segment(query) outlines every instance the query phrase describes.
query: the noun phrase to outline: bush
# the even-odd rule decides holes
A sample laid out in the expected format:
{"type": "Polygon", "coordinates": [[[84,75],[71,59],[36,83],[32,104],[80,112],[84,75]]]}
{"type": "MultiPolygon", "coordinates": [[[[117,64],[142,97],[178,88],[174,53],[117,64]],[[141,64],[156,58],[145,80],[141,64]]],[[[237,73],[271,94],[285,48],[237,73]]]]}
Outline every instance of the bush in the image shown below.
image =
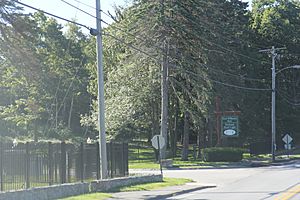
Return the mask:
{"type": "Polygon", "coordinates": [[[211,148],[207,148],[202,150],[202,153],[204,161],[211,162],[234,162],[241,161],[243,157],[243,154],[245,151],[246,150],[239,148],[221,147],[215,147],[211,148]]]}

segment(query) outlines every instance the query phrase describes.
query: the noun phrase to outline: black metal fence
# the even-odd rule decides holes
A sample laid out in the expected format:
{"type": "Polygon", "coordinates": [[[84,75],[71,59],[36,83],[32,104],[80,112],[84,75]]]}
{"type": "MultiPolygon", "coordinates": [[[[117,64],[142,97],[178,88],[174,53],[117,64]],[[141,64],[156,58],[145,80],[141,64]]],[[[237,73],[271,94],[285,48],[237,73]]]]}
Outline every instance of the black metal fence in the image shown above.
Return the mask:
{"type": "MultiPolygon", "coordinates": [[[[0,190],[3,191],[23,189],[34,187],[65,183],[76,182],[87,180],[100,179],[100,168],[99,147],[99,143],[91,144],[87,144],[81,143],[80,145],[66,144],[65,142],[55,143],[48,143],[32,143],[18,144],[16,145],[12,143],[0,143],[0,190]]],[[[124,143],[107,143],[107,152],[109,177],[120,177],[128,175],[128,145],[124,143]]]]}

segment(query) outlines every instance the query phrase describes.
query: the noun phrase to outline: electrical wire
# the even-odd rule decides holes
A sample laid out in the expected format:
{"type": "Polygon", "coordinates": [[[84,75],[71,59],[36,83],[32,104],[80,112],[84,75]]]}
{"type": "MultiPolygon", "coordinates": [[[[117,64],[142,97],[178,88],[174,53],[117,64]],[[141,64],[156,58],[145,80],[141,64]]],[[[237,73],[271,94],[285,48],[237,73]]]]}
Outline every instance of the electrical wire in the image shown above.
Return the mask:
{"type": "MultiPolygon", "coordinates": [[[[247,55],[239,53],[227,48],[220,45],[216,43],[203,38],[198,38],[201,40],[206,41],[206,42],[211,44],[212,45],[216,46],[222,49],[232,53],[243,57],[256,62],[263,63],[267,63],[267,62],[253,58],[247,55]]],[[[183,17],[191,23],[194,24],[195,24],[199,21],[192,21],[191,19],[184,16],[181,17],[183,17]]],[[[183,6],[185,5],[180,5],[186,9],[187,8],[183,6]]],[[[224,14],[223,16],[225,16],[224,14]]]]}
{"type": "Polygon", "coordinates": [[[83,24],[67,19],[56,15],[45,11],[34,7],[30,5],[20,2],[16,0],[11,0],[14,2],[29,8],[34,10],[37,11],[41,12],[45,14],[61,20],[77,25],[85,28],[89,30],[90,30],[90,27],[87,26],[83,24]]]}
{"type": "Polygon", "coordinates": [[[247,77],[244,77],[244,76],[231,73],[220,70],[214,69],[215,68],[204,64],[203,63],[203,67],[204,67],[208,70],[213,71],[215,72],[224,74],[230,76],[235,77],[242,80],[254,81],[259,82],[266,83],[266,81],[271,81],[267,79],[259,79],[247,77]]]}
{"type": "Polygon", "coordinates": [[[94,18],[98,18],[97,17],[93,15],[82,9],[81,9],[74,5],[64,0],[61,0],[62,2],[80,11],[94,18]]]}
{"type": "MultiPolygon", "coordinates": [[[[223,73],[224,74],[225,74],[239,78],[245,80],[254,81],[265,82],[265,79],[256,79],[252,78],[242,77],[238,75],[233,74],[225,72],[224,72],[220,70],[213,69],[206,66],[205,67],[209,70],[210,70],[223,73]]],[[[113,36],[109,34],[105,34],[103,35],[107,35],[114,38],[115,39],[132,48],[148,56],[157,61],[159,61],[158,59],[147,53],[141,50],[136,47],[132,46],[132,45],[125,42],[119,39],[115,36],[113,36]]],[[[109,24],[102,20],[101,21],[107,24],[109,24]]],[[[228,86],[231,84],[227,84],[228,86]]],[[[236,86],[234,87],[238,87],[240,86],[236,86]]],[[[222,83],[225,84],[227,83],[222,83]]],[[[249,89],[251,89],[250,87],[249,89]]]]}
{"type": "MultiPolygon", "coordinates": [[[[15,2],[27,7],[41,12],[54,17],[68,22],[73,23],[79,26],[86,27],[84,28],[90,29],[88,26],[69,20],[61,17],[42,10],[20,2],[13,0],[15,2]]],[[[160,60],[151,55],[146,52],[139,49],[130,44],[129,44],[113,35],[109,34],[104,34],[108,36],[109,36],[118,41],[134,49],[135,50],[140,52],[157,61],[161,61],[160,60]]],[[[264,91],[269,90],[271,89],[254,88],[250,88],[239,86],[221,82],[213,79],[208,79],[216,83],[231,87],[242,89],[253,90],[260,91],[264,91]]],[[[80,11],[90,15],[89,13],[87,13],[83,10],[63,0],[60,0],[65,3],[66,3],[75,8],[80,10],[80,11]]],[[[228,51],[233,52],[232,50],[226,48],[206,40],[208,42],[216,45],[228,51]]],[[[251,59],[253,59],[253,58],[250,57],[242,54],[237,53],[238,55],[245,56],[251,59]]],[[[107,24],[108,23],[102,20],[101,21],[107,24]]],[[[96,17],[92,15],[91,15],[92,17],[96,17]]],[[[255,60],[257,61],[257,59],[254,59],[255,60]]],[[[259,59],[258,61],[261,62],[259,59]]],[[[187,72],[190,73],[192,72],[187,72]]],[[[209,78],[204,78],[207,79],[209,78]]]]}
{"type": "MultiPolygon", "coordinates": [[[[266,81],[266,79],[257,79],[253,78],[243,77],[240,75],[233,74],[226,72],[220,71],[222,70],[217,70],[207,66],[208,65],[204,65],[206,69],[213,71],[218,72],[231,76],[236,77],[243,80],[254,81],[262,82],[265,83],[266,81]]],[[[144,52],[137,48],[132,46],[131,44],[130,47],[134,48],[134,49],[143,53],[147,55],[148,56],[153,57],[151,56],[147,53],[144,52]]],[[[127,45],[127,46],[129,45],[124,42],[125,41],[119,41],[127,45]]],[[[106,24],[108,24],[108,23],[102,20],[100,20],[106,24]]],[[[122,29],[118,28],[116,28],[116,29],[120,30],[124,32],[122,29]]],[[[134,35],[133,35],[129,33],[127,33],[133,36],[134,38],[134,35]]],[[[115,39],[117,39],[116,36],[115,39]]],[[[162,48],[158,47],[159,48],[161,49],[162,48]]],[[[156,57],[155,59],[157,60],[156,57]]]]}
{"type": "Polygon", "coordinates": [[[296,102],[298,103],[292,101],[288,98],[287,98],[282,94],[281,93],[279,90],[276,90],[278,95],[286,102],[291,105],[294,106],[300,106],[300,103],[296,102]]]}
{"type": "MultiPolygon", "coordinates": [[[[78,0],[72,0],[83,5],[92,9],[97,10],[97,8],[82,2],[78,0]]],[[[100,9],[100,11],[108,17],[115,21],[115,19],[109,14],[100,9]]],[[[75,5],[74,8],[79,9],[81,8],[76,7],[75,5]]],[[[86,12],[85,10],[84,12],[86,12]]]]}
{"type": "Polygon", "coordinates": [[[94,7],[85,3],[82,2],[78,0],[71,0],[74,1],[83,5],[92,9],[96,10],[96,7],[94,7]]]}
{"type": "Polygon", "coordinates": [[[267,88],[253,88],[241,86],[231,84],[222,82],[217,80],[202,76],[199,74],[197,74],[188,70],[182,70],[185,72],[200,78],[203,80],[211,81],[215,83],[220,84],[225,86],[234,88],[247,90],[254,91],[271,91],[271,89],[267,88]]]}
{"type": "MultiPolygon", "coordinates": [[[[224,30],[223,26],[222,28],[219,24],[213,27],[217,29],[218,29],[220,33],[229,33],[229,35],[232,35],[232,33],[230,33],[224,30]]],[[[191,22],[195,24],[196,23],[201,23],[205,25],[204,27],[206,28],[210,26],[211,25],[203,20],[197,20],[196,22],[188,20],[191,22]]],[[[187,11],[189,16],[191,16],[190,13],[186,7],[186,6],[181,3],[183,2],[179,2],[179,5],[187,11]]],[[[230,38],[223,35],[225,34],[219,34],[219,37],[227,39],[232,40],[233,38],[230,38]]],[[[235,39],[236,39],[241,42],[243,42],[248,45],[250,43],[247,41],[243,40],[239,38],[234,38],[235,39]]],[[[261,46],[256,44],[250,44],[257,47],[257,50],[263,48],[265,48],[265,46],[261,46]]],[[[221,15],[226,18],[227,16],[224,14],[223,14],[220,12],[221,15]]],[[[220,4],[216,4],[212,6],[214,7],[219,5],[220,4]]],[[[215,4],[213,3],[207,3],[207,5],[211,4],[215,4]]],[[[232,25],[232,21],[230,21],[231,27],[232,25]]],[[[211,30],[212,29],[206,29],[209,30],[213,33],[211,30]]],[[[180,15],[185,18],[187,17],[180,15]]],[[[201,2],[203,3],[202,0],[201,2]]],[[[248,48],[250,48],[249,46],[248,48]]]]}
{"type": "MultiPolygon", "coordinates": [[[[215,46],[219,46],[218,47],[236,54],[247,58],[255,61],[262,62],[261,60],[255,59],[246,55],[238,53],[226,48],[216,44],[217,43],[214,43],[210,41],[206,40],[208,42],[215,45],[215,46]]],[[[90,14],[83,10],[69,3],[64,0],[60,0],[75,8],[79,10],[84,13],[89,15],[93,17],[96,17],[92,15],[91,15],[90,14]]],[[[113,20],[116,20],[113,17],[102,10],[99,10],[113,20]]],[[[95,9],[97,9],[93,7],[83,3],[77,0],[73,0],[84,5],[91,7],[91,8],[95,9]]],[[[102,20],[101,21],[107,25],[108,25],[110,24],[102,20]]],[[[123,32],[126,32],[123,30],[121,30],[121,28],[116,28],[123,32]]],[[[127,34],[129,34],[128,31],[127,34]]],[[[136,37],[135,35],[134,37],[136,37]]]]}
{"type": "MultiPolygon", "coordinates": [[[[115,26],[108,23],[103,20],[100,21],[107,25],[111,25],[109,26],[124,33],[132,37],[137,40],[144,41],[145,41],[145,38],[143,39],[134,35],[134,34],[128,32],[121,28],[115,26]]],[[[157,45],[155,44],[153,44],[151,45],[162,51],[163,49],[157,45]]],[[[155,42],[152,40],[151,40],[151,41],[155,42]]]]}
{"type": "Polygon", "coordinates": [[[160,62],[160,60],[146,52],[130,44],[125,42],[124,40],[120,39],[113,35],[106,33],[104,33],[102,34],[110,37],[116,40],[117,41],[118,41],[135,50],[141,53],[142,53],[147,56],[151,58],[156,61],[160,62]]]}
{"type": "MultiPolygon", "coordinates": [[[[235,77],[245,80],[252,81],[266,82],[266,79],[259,79],[244,77],[241,75],[234,74],[227,72],[226,72],[219,70],[214,69],[206,66],[208,70],[214,71],[217,72],[221,72],[223,74],[229,75],[235,77]]],[[[136,39],[143,41],[145,41],[145,37],[144,39],[138,37],[133,34],[129,33],[123,29],[115,26],[111,25],[111,27],[122,32],[135,38],[136,39]]],[[[162,48],[157,46],[158,45],[152,45],[161,50],[162,50],[162,48]]],[[[108,23],[103,20],[100,20],[107,25],[109,25],[109,23],[108,23]]]]}
{"type": "MultiPolygon", "coordinates": [[[[265,79],[258,79],[243,77],[240,75],[233,74],[226,72],[221,71],[209,68],[208,69],[216,72],[218,71],[224,74],[239,78],[244,80],[255,81],[265,82],[265,79]]],[[[121,28],[114,26],[111,25],[112,28],[114,28],[118,30],[139,40],[144,41],[144,38],[139,38],[133,34],[130,33],[121,28]]],[[[65,3],[66,3],[74,8],[79,10],[80,11],[93,17],[96,18],[95,16],[91,15],[85,11],[69,3],[64,0],[60,0],[65,3]]],[[[110,18],[114,20],[114,18],[110,15],[101,10],[101,12],[105,14],[110,18]]],[[[88,5],[81,2],[77,0],[73,0],[84,5],[88,6],[88,5]]],[[[109,25],[110,25],[110,24],[104,21],[104,20],[101,20],[104,24],[109,25]]],[[[162,48],[156,45],[153,45],[157,48],[161,50],[162,50],[162,48]]],[[[94,9],[96,9],[95,7],[89,6],[90,7],[94,9]]],[[[135,46],[136,50],[138,49],[135,46]]]]}

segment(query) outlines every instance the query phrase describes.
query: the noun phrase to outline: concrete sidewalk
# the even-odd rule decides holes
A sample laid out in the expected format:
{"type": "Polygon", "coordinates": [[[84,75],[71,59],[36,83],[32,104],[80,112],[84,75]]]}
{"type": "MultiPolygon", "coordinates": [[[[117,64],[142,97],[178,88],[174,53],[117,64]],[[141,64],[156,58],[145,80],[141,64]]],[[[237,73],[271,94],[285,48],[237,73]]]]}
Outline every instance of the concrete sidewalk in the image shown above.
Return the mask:
{"type": "Polygon", "coordinates": [[[188,184],[178,186],[174,186],[166,187],[149,191],[143,191],[123,192],[111,193],[113,196],[113,198],[108,198],[111,200],[121,199],[124,200],[141,200],[139,199],[146,200],[155,200],[172,199],[176,199],[176,196],[190,193],[199,190],[216,187],[215,185],[206,185],[198,183],[186,183],[188,184]]]}

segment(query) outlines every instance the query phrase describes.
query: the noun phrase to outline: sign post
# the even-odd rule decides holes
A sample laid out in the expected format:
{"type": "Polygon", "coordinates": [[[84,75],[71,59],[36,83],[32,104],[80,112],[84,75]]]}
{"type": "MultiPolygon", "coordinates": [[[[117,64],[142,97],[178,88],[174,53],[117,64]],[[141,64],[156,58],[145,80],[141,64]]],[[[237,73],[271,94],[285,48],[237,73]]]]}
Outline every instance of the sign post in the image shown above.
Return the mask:
{"type": "Polygon", "coordinates": [[[158,155],[160,166],[161,175],[163,175],[162,168],[161,155],[161,150],[160,146],[159,137],[155,137],[157,138],[158,147],[159,157],[158,155]]]}
{"type": "Polygon", "coordinates": [[[158,156],[160,167],[161,175],[163,176],[162,168],[161,157],[161,150],[165,145],[165,140],[163,136],[161,135],[156,135],[151,139],[152,145],[153,147],[158,150],[159,154],[158,152],[158,156]]]}

